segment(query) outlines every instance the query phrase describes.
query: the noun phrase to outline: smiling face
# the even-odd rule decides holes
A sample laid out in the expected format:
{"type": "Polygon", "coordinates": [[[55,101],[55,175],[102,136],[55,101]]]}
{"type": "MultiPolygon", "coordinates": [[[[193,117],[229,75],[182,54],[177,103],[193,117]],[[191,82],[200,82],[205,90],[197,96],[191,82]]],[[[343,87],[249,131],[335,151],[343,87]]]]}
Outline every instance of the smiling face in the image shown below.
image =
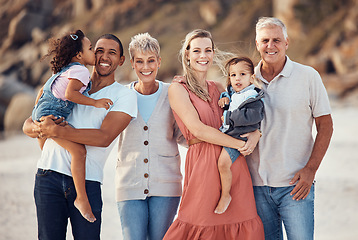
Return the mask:
{"type": "Polygon", "coordinates": [[[212,42],[210,38],[194,38],[190,43],[190,48],[187,52],[187,60],[189,60],[191,68],[196,71],[199,72],[207,72],[212,64],[213,63],[214,51],[212,42]]]}
{"type": "Polygon", "coordinates": [[[96,60],[95,69],[99,76],[108,76],[114,73],[117,68],[117,67],[122,65],[124,61],[124,56],[121,56],[121,53],[119,45],[117,42],[111,39],[99,39],[96,44],[95,50],[96,60]]]}
{"type": "Polygon", "coordinates": [[[160,67],[161,60],[160,56],[159,59],[154,52],[148,52],[134,51],[134,55],[132,60],[131,58],[131,62],[133,69],[134,69],[136,74],[140,81],[145,82],[154,82],[158,72],[159,67],[160,67]]]}
{"type": "Polygon", "coordinates": [[[286,51],[288,47],[288,39],[284,37],[283,31],[282,31],[281,27],[277,26],[269,26],[258,30],[256,38],[256,47],[260,54],[263,61],[268,64],[281,64],[285,62],[286,51]]]}
{"type": "Polygon", "coordinates": [[[252,82],[253,78],[252,71],[251,69],[246,62],[242,61],[239,62],[235,64],[229,66],[229,78],[231,85],[235,91],[236,92],[238,92],[249,86],[252,82]]]}

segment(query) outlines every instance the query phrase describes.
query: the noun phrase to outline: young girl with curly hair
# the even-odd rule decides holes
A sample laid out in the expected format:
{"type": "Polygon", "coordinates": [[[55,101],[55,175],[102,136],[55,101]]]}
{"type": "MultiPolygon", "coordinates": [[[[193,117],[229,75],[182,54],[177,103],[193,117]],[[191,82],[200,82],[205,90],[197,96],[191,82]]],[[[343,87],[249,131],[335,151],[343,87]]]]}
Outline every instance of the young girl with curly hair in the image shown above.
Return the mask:
{"type": "MultiPolygon", "coordinates": [[[[84,66],[89,65],[93,66],[95,63],[95,54],[93,50],[91,42],[80,29],[76,31],[69,33],[60,38],[52,38],[48,41],[50,46],[48,54],[43,57],[54,56],[51,62],[53,74],[38,93],[32,115],[33,121],[41,121],[42,116],[52,115],[60,121],[65,120],[71,112],[76,103],[95,107],[108,109],[114,103],[109,99],[92,99],[85,95],[90,89],[90,71],[84,66]]],[[[71,170],[76,190],[77,196],[74,204],[84,218],[93,223],[96,219],[93,214],[86,192],[85,183],[85,173],[86,149],[84,145],[62,139],[53,139],[71,154],[71,170]]],[[[41,149],[45,143],[45,139],[40,137],[39,141],[41,149]]]]}

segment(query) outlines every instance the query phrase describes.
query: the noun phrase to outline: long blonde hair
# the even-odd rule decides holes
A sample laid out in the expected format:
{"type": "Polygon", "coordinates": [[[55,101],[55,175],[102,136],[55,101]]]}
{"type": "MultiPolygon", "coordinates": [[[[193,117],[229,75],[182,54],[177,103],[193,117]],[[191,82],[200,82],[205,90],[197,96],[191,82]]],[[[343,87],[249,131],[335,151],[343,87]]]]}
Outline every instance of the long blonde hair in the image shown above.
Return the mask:
{"type": "Polygon", "coordinates": [[[212,37],[211,33],[205,30],[199,29],[197,29],[187,34],[183,42],[182,47],[179,53],[181,60],[184,73],[184,77],[186,78],[186,84],[189,90],[191,91],[200,98],[205,101],[210,101],[211,99],[209,94],[208,91],[201,86],[196,78],[195,73],[195,72],[191,67],[187,58],[188,57],[188,53],[190,49],[190,45],[191,41],[197,38],[208,38],[210,39],[212,43],[212,47],[213,51],[215,50],[215,46],[212,37]]]}

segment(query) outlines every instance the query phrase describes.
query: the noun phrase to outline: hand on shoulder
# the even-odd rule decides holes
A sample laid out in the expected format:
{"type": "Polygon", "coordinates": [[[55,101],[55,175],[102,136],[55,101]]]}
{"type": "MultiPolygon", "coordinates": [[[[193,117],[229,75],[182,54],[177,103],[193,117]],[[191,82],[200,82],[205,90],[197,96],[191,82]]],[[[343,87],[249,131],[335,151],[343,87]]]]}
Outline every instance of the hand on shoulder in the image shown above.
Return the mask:
{"type": "Polygon", "coordinates": [[[186,78],[182,75],[178,75],[174,76],[174,77],[172,81],[172,83],[186,83],[186,78]]]}

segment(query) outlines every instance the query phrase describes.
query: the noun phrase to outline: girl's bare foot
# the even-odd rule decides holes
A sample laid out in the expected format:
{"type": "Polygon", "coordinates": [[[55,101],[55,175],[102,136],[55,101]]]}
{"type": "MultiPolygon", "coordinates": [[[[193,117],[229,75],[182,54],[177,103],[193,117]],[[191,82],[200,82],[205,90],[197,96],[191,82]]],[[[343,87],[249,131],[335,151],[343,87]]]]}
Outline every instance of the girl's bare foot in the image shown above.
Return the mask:
{"type": "Polygon", "coordinates": [[[74,206],[78,209],[83,217],[88,221],[92,223],[96,221],[96,219],[92,212],[91,207],[88,201],[89,200],[82,200],[82,201],[77,198],[76,199],[74,203],[74,206]]]}
{"type": "Polygon", "coordinates": [[[231,197],[230,195],[226,196],[221,196],[221,197],[217,206],[214,212],[214,213],[219,214],[220,214],[224,213],[227,209],[230,203],[232,198],[231,197]]]}

